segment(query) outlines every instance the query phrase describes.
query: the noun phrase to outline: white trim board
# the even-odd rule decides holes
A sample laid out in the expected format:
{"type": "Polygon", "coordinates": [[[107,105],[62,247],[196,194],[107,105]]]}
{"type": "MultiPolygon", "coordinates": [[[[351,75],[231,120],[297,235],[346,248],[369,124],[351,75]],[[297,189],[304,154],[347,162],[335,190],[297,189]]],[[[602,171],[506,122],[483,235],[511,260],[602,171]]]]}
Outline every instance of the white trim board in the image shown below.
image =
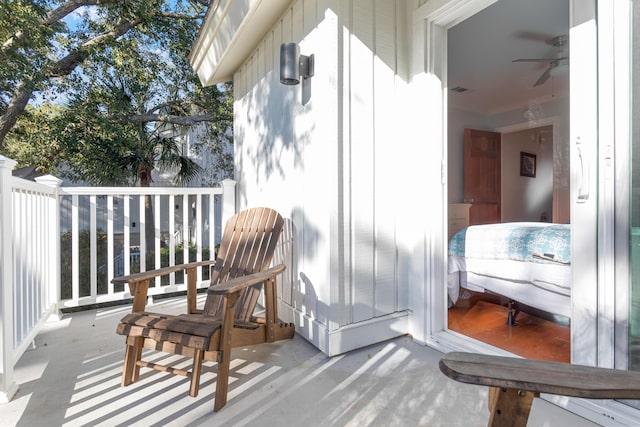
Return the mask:
{"type": "Polygon", "coordinates": [[[280,305],[279,310],[283,319],[292,319],[297,332],[321,351],[331,357],[336,356],[360,348],[407,334],[409,313],[406,311],[398,312],[341,327],[330,332],[325,325],[289,305],[280,305]]]}

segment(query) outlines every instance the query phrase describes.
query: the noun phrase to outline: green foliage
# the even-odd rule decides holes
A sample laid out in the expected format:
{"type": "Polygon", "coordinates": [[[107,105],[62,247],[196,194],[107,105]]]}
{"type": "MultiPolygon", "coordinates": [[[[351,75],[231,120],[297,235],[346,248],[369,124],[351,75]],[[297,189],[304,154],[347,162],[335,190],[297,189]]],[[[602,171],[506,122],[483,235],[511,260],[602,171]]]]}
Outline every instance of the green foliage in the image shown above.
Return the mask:
{"type": "Polygon", "coordinates": [[[34,81],[38,80],[38,75],[49,61],[49,57],[55,53],[54,41],[56,33],[64,34],[67,30],[66,26],[61,21],[51,25],[40,25],[46,17],[49,7],[46,1],[17,0],[0,2],[0,112],[9,101],[14,88],[25,76],[29,76],[34,81]]]}
{"type": "Polygon", "coordinates": [[[56,173],[56,167],[63,165],[71,167],[70,177],[104,185],[127,185],[140,178],[140,165],[146,165],[146,172],[158,162],[157,150],[172,155],[160,158],[160,164],[184,170],[180,177],[184,183],[193,177],[194,169],[182,159],[165,150],[166,142],[161,140],[197,128],[199,133],[196,151],[208,150],[219,156],[220,179],[231,176],[233,161],[223,148],[231,142],[232,110],[231,85],[203,88],[188,62],[188,55],[209,2],[192,0],[103,0],[97,3],[93,0],[17,0],[0,3],[0,153],[18,160],[19,166],[36,165],[41,172],[56,173]],[[34,106],[23,110],[16,106],[17,89],[25,87],[34,106]],[[15,124],[11,124],[11,117],[17,111],[19,115],[15,124]],[[2,130],[8,127],[12,129],[5,137],[2,130]]]}
{"type": "MultiPolygon", "coordinates": [[[[90,231],[84,230],[79,233],[79,260],[78,264],[79,272],[79,297],[90,296],[91,273],[90,252],[90,231]]],[[[71,232],[61,234],[61,299],[72,299],[72,236],[71,232]]],[[[98,268],[100,266],[106,264],[107,256],[107,234],[102,232],[97,232],[97,242],[96,247],[97,265],[98,270],[97,277],[97,288],[98,294],[107,294],[107,273],[106,268],[98,268]]]]}
{"type": "Polygon", "coordinates": [[[52,138],[60,148],[58,162],[66,164],[70,169],[57,174],[63,177],[78,181],[86,181],[99,185],[127,185],[134,181],[136,171],[131,171],[126,162],[127,147],[131,141],[136,141],[137,133],[131,130],[131,126],[117,126],[105,117],[95,111],[76,106],[64,110],[60,117],[52,126],[56,130],[52,138]]]}
{"type": "Polygon", "coordinates": [[[38,108],[27,107],[21,119],[7,137],[5,155],[18,161],[18,167],[34,166],[38,172],[47,173],[53,170],[60,153],[59,141],[49,136],[57,132],[57,122],[60,118],[64,109],[58,105],[52,104],[44,104],[38,108]]]}
{"type": "Polygon", "coordinates": [[[182,155],[180,148],[172,138],[163,136],[163,128],[151,129],[147,124],[129,120],[132,117],[144,113],[149,92],[148,86],[141,81],[121,76],[112,80],[106,80],[89,86],[86,93],[76,96],[70,103],[58,123],[56,134],[61,148],[60,158],[70,167],[70,171],[62,174],[75,180],[86,181],[101,185],[131,185],[139,180],[141,185],[146,186],[150,185],[150,173],[156,167],[161,171],[177,170],[176,184],[189,183],[200,171],[200,167],[190,159],[182,155]]]}

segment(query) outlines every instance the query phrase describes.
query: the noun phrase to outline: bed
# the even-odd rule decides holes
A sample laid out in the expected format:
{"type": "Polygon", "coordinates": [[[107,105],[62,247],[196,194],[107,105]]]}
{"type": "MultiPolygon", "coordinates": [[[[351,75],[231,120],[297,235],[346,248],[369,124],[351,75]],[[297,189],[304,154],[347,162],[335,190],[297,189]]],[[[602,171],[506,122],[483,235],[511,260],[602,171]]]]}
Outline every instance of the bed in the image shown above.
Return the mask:
{"type": "Polygon", "coordinates": [[[570,225],[529,222],[520,222],[471,226],[461,229],[450,239],[448,258],[448,294],[452,303],[456,303],[464,289],[479,292],[491,292],[549,313],[570,317],[571,262],[570,255],[570,225]]]}

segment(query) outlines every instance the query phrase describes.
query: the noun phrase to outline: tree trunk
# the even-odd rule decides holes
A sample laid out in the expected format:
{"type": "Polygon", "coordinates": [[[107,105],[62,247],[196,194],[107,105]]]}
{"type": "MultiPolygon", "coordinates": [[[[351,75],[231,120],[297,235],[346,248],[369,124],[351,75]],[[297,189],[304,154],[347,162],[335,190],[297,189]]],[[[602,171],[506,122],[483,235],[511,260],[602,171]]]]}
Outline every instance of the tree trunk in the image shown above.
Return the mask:
{"type": "MultiPolygon", "coordinates": [[[[155,251],[155,225],[152,198],[150,195],[145,195],[145,233],[146,251],[155,251]]],[[[140,180],[140,187],[150,187],[151,181],[151,174],[152,168],[148,166],[141,166],[138,171],[138,176],[140,180]]],[[[148,265],[147,269],[151,268],[148,265]]]]}
{"type": "Polygon", "coordinates": [[[15,90],[12,98],[6,110],[0,117],[0,149],[4,149],[4,140],[7,134],[13,127],[15,125],[18,118],[23,112],[27,105],[33,92],[31,82],[20,81],[15,90]]]}

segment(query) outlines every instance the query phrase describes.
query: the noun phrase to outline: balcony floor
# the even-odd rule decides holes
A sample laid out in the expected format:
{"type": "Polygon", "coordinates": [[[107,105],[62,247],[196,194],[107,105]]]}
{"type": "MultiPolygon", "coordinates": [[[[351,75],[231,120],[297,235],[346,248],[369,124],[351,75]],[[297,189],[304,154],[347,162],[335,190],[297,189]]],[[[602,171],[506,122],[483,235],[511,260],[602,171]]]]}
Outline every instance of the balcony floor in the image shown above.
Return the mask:
{"type": "MultiPolygon", "coordinates": [[[[237,425],[260,426],[291,425],[320,426],[485,426],[488,419],[486,388],[458,383],[440,373],[438,363],[441,353],[415,343],[408,337],[402,337],[332,358],[325,356],[300,336],[288,341],[233,350],[228,404],[218,414],[212,411],[215,385],[215,364],[206,364],[198,398],[188,397],[188,379],[143,369],[140,381],[127,387],[120,387],[121,366],[124,350],[124,338],[114,333],[118,320],[131,310],[129,306],[66,314],[61,321],[50,321],[36,339],[36,348],[26,352],[16,366],[15,377],[20,389],[11,402],[0,407],[0,425],[20,426],[97,425],[111,426],[150,425],[237,425]]],[[[596,425],[548,403],[536,398],[529,424],[539,426],[585,426],[596,425]]],[[[154,304],[153,311],[177,311],[178,305],[174,299],[154,304]]]]}

